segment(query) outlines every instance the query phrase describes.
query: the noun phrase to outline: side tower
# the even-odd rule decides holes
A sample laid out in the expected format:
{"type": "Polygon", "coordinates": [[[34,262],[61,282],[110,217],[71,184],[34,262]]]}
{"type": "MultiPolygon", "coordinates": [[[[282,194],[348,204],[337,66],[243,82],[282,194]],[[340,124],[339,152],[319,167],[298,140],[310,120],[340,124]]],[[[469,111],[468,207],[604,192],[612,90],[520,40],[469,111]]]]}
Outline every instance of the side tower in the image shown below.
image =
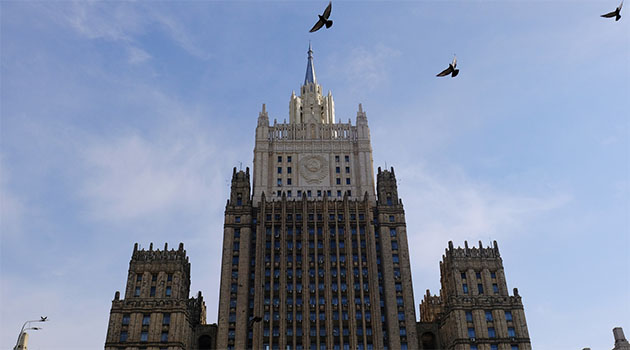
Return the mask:
{"type": "Polygon", "coordinates": [[[168,250],[166,243],[163,250],[153,250],[153,243],[148,250],[139,250],[136,242],[130,264],[124,299],[120,300],[120,292],[116,292],[112,304],[105,346],[105,350],[136,349],[160,349],[179,350],[198,349],[197,343],[192,339],[195,328],[205,324],[206,310],[201,292],[194,298],[189,298],[190,280],[190,265],[182,242],[177,250],[168,250]]]}
{"type": "Polygon", "coordinates": [[[440,296],[431,296],[429,290],[421,306],[421,323],[437,322],[439,330],[439,339],[442,339],[442,348],[458,350],[531,350],[531,345],[522,302],[518,289],[514,288],[514,295],[510,297],[497,242],[493,241],[495,246],[484,248],[479,241],[479,248],[469,248],[467,241],[464,248],[454,248],[451,241],[440,264],[441,280],[440,296]]]}

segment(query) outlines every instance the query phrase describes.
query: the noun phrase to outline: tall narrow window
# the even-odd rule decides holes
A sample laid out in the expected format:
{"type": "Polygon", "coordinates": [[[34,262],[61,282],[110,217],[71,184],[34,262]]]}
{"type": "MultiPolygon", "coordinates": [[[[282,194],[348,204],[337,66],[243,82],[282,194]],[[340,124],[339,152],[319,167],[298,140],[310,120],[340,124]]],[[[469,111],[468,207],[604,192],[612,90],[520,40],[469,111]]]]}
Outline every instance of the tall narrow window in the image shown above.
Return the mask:
{"type": "Polygon", "coordinates": [[[163,316],[163,320],[162,324],[165,325],[170,325],[170,313],[164,313],[163,316]]]}
{"type": "Polygon", "coordinates": [[[150,315],[146,314],[144,316],[143,314],[142,325],[144,326],[148,326],[150,323],[150,315]]]}
{"type": "Polygon", "coordinates": [[[166,289],[165,294],[168,298],[169,297],[172,295],[172,290],[171,286],[167,286],[166,289]]]}

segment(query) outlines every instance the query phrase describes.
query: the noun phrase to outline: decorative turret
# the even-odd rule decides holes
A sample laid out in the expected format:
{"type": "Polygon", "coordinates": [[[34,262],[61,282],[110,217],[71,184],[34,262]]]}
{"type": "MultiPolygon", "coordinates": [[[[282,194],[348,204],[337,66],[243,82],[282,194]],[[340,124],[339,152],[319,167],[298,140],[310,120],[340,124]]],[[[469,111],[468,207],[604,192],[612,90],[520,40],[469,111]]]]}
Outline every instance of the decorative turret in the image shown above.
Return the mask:
{"type": "Polygon", "coordinates": [[[237,172],[236,167],[234,167],[232,176],[230,198],[228,205],[235,206],[251,205],[250,186],[250,179],[249,168],[247,167],[245,172],[241,171],[243,170],[237,172]]]}
{"type": "Polygon", "coordinates": [[[377,176],[377,186],[378,204],[388,206],[394,206],[398,204],[399,200],[398,201],[397,185],[393,166],[390,170],[382,171],[379,166],[377,176]]]}

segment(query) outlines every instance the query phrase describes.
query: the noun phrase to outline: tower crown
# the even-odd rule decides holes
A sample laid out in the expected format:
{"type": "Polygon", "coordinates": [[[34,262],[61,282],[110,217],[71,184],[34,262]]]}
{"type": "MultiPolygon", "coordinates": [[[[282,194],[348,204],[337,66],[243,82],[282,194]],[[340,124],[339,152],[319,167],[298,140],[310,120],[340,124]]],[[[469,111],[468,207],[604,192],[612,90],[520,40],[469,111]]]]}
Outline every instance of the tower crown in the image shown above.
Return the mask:
{"type": "Polygon", "coordinates": [[[322,88],[317,82],[313,59],[313,51],[310,42],[307,59],[307,65],[304,83],[301,88],[299,97],[292,93],[290,101],[290,123],[295,124],[335,124],[334,107],[334,101],[330,91],[327,96],[322,95],[322,88]]]}

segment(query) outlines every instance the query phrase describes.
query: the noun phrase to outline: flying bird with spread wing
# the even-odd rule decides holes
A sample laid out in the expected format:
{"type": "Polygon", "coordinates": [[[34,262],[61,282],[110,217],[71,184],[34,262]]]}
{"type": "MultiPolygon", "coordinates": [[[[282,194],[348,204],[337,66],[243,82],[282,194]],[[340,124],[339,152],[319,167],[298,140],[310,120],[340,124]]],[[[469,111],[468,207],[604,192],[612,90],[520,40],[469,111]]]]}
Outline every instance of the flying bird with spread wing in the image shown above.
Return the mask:
{"type": "Polygon", "coordinates": [[[456,57],[454,57],[452,63],[449,64],[449,67],[444,70],[435,76],[440,77],[446,76],[450,74],[451,74],[452,77],[456,77],[458,75],[459,71],[459,69],[456,69],[457,61],[456,57]]]}
{"type": "Polygon", "coordinates": [[[610,18],[615,17],[615,21],[618,21],[621,17],[620,12],[623,5],[623,0],[622,1],[618,7],[613,11],[603,15],[601,15],[601,17],[610,18]]]}
{"type": "Polygon", "coordinates": [[[313,26],[310,32],[314,32],[318,30],[324,26],[325,24],[326,28],[329,28],[333,25],[333,21],[328,19],[330,17],[332,6],[332,2],[329,2],[329,4],[324,11],[322,15],[318,15],[319,19],[317,23],[313,26]]]}

